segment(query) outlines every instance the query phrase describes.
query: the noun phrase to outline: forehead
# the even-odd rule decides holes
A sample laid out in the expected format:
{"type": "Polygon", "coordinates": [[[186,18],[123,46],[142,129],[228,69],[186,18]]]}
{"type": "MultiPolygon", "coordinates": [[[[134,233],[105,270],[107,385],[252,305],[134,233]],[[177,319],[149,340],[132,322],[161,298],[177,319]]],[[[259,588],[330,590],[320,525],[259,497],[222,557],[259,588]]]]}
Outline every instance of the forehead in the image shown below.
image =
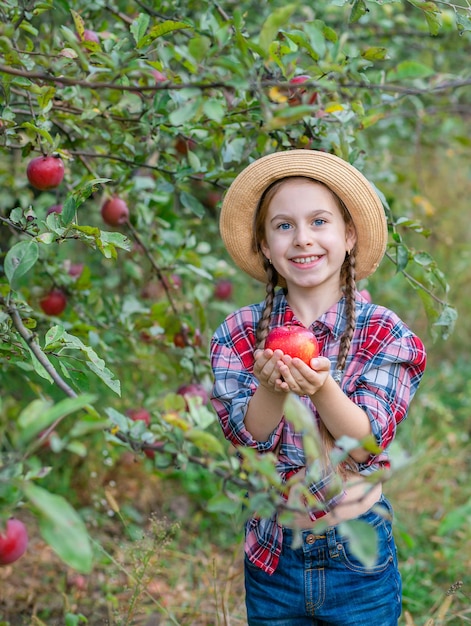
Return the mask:
{"type": "Polygon", "coordinates": [[[284,179],[278,182],[274,187],[269,203],[269,211],[272,212],[281,208],[304,208],[313,210],[322,208],[329,209],[340,209],[338,200],[333,192],[325,185],[318,181],[306,178],[297,177],[284,179]]]}

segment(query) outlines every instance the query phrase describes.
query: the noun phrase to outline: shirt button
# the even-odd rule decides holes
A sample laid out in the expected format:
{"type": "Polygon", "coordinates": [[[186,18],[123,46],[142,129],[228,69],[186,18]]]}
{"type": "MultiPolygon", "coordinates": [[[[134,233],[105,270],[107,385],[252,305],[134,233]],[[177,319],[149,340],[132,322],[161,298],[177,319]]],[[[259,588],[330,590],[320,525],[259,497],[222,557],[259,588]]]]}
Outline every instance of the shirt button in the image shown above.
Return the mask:
{"type": "Polygon", "coordinates": [[[306,538],[306,543],[311,545],[311,544],[315,543],[316,540],[316,536],[313,534],[308,534],[306,538]]]}

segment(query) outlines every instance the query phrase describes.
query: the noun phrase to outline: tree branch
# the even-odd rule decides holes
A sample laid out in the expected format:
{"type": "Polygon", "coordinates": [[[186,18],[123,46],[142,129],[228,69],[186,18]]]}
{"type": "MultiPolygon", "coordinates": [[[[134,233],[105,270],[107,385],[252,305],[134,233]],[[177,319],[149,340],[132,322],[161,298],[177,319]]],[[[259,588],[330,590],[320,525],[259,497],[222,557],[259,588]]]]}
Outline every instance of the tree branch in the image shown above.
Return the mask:
{"type": "Polygon", "coordinates": [[[51,377],[56,385],[69,397],[75,398],[79,395],[67,384],[54,367],[35,340],[35,335],[29,332],[23,323],[21,317],[17,308],[7,303],[4,298],[0,298],[0,303],[5,306],[5,310],[10,317],[15,328],[20,335],[25,341],[35,357],[51,377]]]}

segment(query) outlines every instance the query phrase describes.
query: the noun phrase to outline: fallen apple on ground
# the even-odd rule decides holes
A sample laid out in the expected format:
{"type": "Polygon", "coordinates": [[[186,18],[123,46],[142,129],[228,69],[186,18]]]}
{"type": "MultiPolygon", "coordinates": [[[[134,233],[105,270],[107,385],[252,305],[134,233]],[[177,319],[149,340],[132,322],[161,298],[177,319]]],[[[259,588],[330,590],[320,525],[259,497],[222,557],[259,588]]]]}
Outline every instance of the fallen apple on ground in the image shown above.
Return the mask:
{"type": "Polygon", "coordinates": [[[280,350],[285,354],[295,358],[299,358],[309,365],[311,360],[319,355],[319,348],[317,340],[314,334],[309,330],[301,326],[295,325],[289,325],[276,327],[270,330],[265,341],[265,349],[280,350]]]}

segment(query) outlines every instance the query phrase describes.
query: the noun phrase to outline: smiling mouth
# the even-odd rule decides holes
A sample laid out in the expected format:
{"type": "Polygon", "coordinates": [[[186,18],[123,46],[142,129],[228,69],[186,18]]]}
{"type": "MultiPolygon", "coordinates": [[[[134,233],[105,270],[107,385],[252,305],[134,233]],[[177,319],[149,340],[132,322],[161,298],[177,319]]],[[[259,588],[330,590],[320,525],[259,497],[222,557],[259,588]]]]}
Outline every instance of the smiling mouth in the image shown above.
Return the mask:
{"type": "Polygon", "coordinates": [[[317,261],[320,257],[317,255],[313,255],[308,257],[295,258],[291,259],[293,263],[302,264],[306,264],[311,263],[317,261]]]}

